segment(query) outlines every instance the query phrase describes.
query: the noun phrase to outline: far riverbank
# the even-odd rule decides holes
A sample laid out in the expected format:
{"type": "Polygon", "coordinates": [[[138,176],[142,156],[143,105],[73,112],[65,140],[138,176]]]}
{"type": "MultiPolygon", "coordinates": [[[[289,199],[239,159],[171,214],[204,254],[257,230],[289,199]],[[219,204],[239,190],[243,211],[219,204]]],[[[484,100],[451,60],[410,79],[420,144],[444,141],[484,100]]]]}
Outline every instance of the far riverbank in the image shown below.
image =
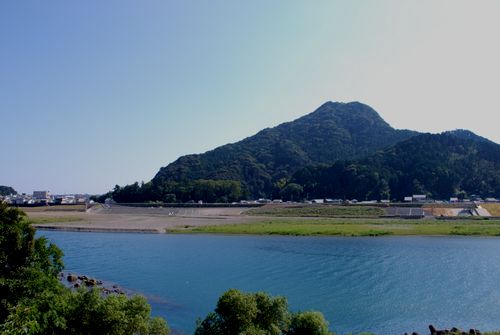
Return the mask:
{"type": "Polygon", "coordinates": [[[52,230],[95,232],[167,233],[195,233],[228,234],[319,236],[382,236],[386,235],[403,236],[444,236],[448,235],[471,236],[500,236],[500,219],[476,219],[438,220],[433,218],[413,219],[380,218],[374,217],[372,212],[368,211],[365,217],[314,217],[310,216],[292,217],[278,217],[257,215],[247,208],[243,207],[195,208],[159,208],[115,206],[102,206],[98,205],[86,211],[66,211],[31,209],[26,209],[29,219],[37,229],[52,230]]]}

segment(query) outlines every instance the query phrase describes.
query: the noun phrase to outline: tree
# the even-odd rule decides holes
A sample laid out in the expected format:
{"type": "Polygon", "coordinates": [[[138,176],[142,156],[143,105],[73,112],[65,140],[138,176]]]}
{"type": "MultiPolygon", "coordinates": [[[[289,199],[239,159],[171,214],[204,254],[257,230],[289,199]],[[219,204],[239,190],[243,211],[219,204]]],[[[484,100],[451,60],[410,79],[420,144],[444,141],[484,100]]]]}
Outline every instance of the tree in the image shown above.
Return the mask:
{"type": "Polygon", "coordinates": [[[0,185],[0,196],[16,195],[17,193],[17,191],[11,187],[7,186],[4,186],[0,185]]]}
{"type": "Polygon", "coordinates": [[[39,298],[33,301],[26,302],[17,306],[0,329],[9,334],[19,335],[24,334],[33,334],[76,335],[85,334],[106,335],[110,334],[117,335],[168,335],[169,329],[164,319],[158,318],[150,318],[150,308],[144,297],[136,296],[129,298],[123,295],[113,295],[102,297],[97,289],[81,289],[75,292],[66,289],[56,293],[47,291],[39,298]]]}
{"type": "Polygon", "coordinates": [[[98,289],[83,289],[74,293],[59,282],[58,275],[63,268],[62,251],[42,237],[35,238],[35,230],[25,218],[25,214],[19,210],[0,202],[0,334],[51,334],[55,335],[72,334],[155,335],[165,335],[170,332],[164,319],[150,317],[150,307],[144,298],[137,296],[130,298],[119,295],[103,297],[98,289]]]}
{"type": "Polygon", "coordinates": [[[301,200],[303,192],[304,191],[302,186],[298,184],[294,183],[288,183],[281,191],[281,195],[283,199],[283,200],[287,201],[292,200],[290,201],[298,200],[296,201],[301,200]]]}
{"type": "Polygon", "coordinates": [[[292,313],[288,311],[288,306],[286,298],[280,296],[276,297],[272,297],[267,294],[262,292],[254,293],[245,293],[235,289],[231,289],[223,294],[219,299],[215,310],[207,315],[205,319],[198,322],[195,335],[234,335],[238,334],[253,335],[331,335],[328,331],[328,324],[324,319],[322,314],[318,312],[292,313]]]}
{"type": "Polygon", "coordinates": [[[4,203],[0,203],[0,297],[0,324],[8,314],[8,309],[14,306],[23,298],[34,298],[42,292],[47,287],[55,287],[57,283],[57,275],[63,267],[61,250],[42,237],[35,239],[35,230],[25,218],[25,214],[16,208],[10,208],[4,203]]]}
{"type": "Polygon", "coordinates": [[[324,317],[321,313],[312,311],[297,313],[292,315],[290,326],[285,335],[327,335],[331,334],[328,329],[328,324],[324,317]]]}

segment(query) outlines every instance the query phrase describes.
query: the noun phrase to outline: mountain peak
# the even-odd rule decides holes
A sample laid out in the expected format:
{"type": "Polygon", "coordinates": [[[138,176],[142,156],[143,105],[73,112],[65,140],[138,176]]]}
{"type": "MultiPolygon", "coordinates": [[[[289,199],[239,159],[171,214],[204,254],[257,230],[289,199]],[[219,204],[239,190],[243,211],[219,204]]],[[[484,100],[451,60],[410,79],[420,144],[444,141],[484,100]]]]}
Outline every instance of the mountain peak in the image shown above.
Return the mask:
{"type": "Polygon", "coordinates": [[[369,106],[358,102],[337,102],[327,101],[313,112],[290,122],[284,123],[272,128],[268,128],[239,142],[222,146],[200,155],[190,155],[182,157],[160,170],[152,181],[160,184],[170,181],[184,181],[204,179],[219,180],[240,180],[244,189],[253,197],[270,197],[276,181],[289,178],[296,170],[309,165],[331,164],[339,160],[361,158],[415,135],[415,132],[394,129],[381,118],[378,113],[369,106]]]}
{"type": "Polygon", "coordinates": [[[382,119],[378,113],[371,107],[358,101],[347,102],[327,101],[317,108],[313,113],[318,112],[322,112],[326,111],[330,112],[339,113],[339,114],[348,112],[352,113],[361,114],[367,114],[378,117],[378,118],[382,119]]]}
{"type": "Polygon", "coordinates": [[[338,127],[347,129],[352,133],[357,133],[364,130],[369,131],[370,127],[380,128],[380,130],[394,130],[374,109],[367,105],[356,101],[344,103],[345,102],[336,102],[328,101],[323,104],[313,112],[295,121],[303,120],[303,121],[316,123],[320,122],[333,123],[338,127]]]}

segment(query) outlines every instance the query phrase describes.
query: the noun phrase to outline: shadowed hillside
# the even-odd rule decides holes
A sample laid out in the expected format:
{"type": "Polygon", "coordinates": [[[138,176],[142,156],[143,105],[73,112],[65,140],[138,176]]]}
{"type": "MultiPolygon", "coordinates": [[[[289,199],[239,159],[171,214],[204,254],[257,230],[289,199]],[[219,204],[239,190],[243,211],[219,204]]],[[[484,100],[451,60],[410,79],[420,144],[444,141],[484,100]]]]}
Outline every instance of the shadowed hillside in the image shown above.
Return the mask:
{"type": "Polygon", "coordinates": [[[362,160],[338,162],[330,166],[312,166],[299,170],[292,179],[292,183],[303,186],[303,192],[316,197],[343,197],[361,199],[401,199],[405,196],[413,194],[426,194],[437,199],[445,199],[451,196],[467,197],[473,194],[485,196],[500,196],[500,145],[473,137],[464,138],[448,132],[441,134],[423,134],[399,143],[394,146],[362,160]]]}

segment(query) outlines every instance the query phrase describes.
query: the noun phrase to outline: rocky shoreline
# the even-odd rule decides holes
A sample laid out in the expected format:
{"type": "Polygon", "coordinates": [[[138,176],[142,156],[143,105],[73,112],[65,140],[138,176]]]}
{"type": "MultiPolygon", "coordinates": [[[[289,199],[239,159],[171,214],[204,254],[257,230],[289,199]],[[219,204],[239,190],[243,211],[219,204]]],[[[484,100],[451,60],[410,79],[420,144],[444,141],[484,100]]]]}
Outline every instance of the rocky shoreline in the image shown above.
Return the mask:
{"type": "Polygon", "coordinates": [[[72,273],[66,272],[60,272],[60,280],[65,286],[75,290],[83,287],[86,288],[96,288],[100,290],[102,295],[106,296],[113,294],[125,295],[129,295],[131,293],[115,284],[106,282],[84,275],[80,275],[72,273]]]}
{"type": "MultiPolygon", "coordinates": [[[[453,327],[449,329],[437,330],[433,325],[429,325],[429,327],[430,335],[481,335],[480,331],[476,329],[469,329],[469,332],[466,332],[456,327],[453,327]]],[[[420,334],[416,332],[412,332],[411,334],[407,333],[404,333],[404,335],[420,335],[420,334]]]]}

